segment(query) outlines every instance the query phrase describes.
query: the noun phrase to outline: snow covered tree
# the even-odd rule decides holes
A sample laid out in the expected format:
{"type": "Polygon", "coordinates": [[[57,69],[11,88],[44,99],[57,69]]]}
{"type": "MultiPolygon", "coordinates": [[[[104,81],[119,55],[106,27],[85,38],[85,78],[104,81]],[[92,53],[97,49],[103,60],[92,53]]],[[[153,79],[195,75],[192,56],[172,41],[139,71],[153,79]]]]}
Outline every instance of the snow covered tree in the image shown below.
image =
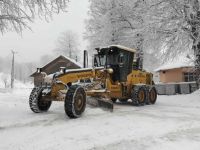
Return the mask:
{"type": "MultiPolygon", "coordinates": [[[[170,59],[174,58],[174,56],[184,52],[193,53],[189,50],[192,50],[196,57],[195,62],[196,74],[200,77],[200,33],[199,35],[200,29],[200,10],[199,6],[200,4],[199,0],[145,0],[146,5],[146,9],[148,10],[147,18],[149,34],[151,38],[148,40],[152,42],[151,46],[154,46],[153,50],[159,54],[157,55],[164,56],[163,59],[166,58],[170,59]]],[[[199,77],[198,82],[200,82],[200,78],[199,77]]]]}
{"type": "Polygon", "coordinates": [[[90,13],[90,18],[87,22],[87,32],[85,37],[89,40],[91,49],[92,48],[113,44],[120,44],[132,47],[136,44],[135,43],[131,37],[136,36],[133,33],[135,28],[133,24],[135,21],[132,16],[133,13],[129,12],[133,9],[131,5],[134,1],[128,0],[121,1],[119,0],[92,0],[91,3],[90,10],[89,15],[90,13]]]}
{"type": "Polygon", "coordinates": [[[13,30],[17,32],[21,32],[24,28],[30,28],[28,23],[33,22],[33,21],[36,15],[40,17],[43,17],[48,20],[51,16],[52,18],[53,13],[58,13],[61,11],[65,11],[69,0],[0,0],[0,30],[3,34],[6,30],[7,31],[13,30]]]}
{"type": "MultiPolygon", "coordinates": [[[[85,38],[90,42],[89,49],[94,49],[95,47],[99,47],[114,44],[119,44],[134,48],[138,50],[138,57],[143,58],[143,53],[145,58],[151,55],[153,58],[152,52],[149,47],[150,41],[148,44],[148,38],[146,18],[146,14],[148,14],[148,10],[145,8],[147,7],[145,2],[140,0],[122,0],[124,1],[118,0],[91,0],[90,13],[89,11],[90,18],[87,22],[87,32],[85,38]]],[[[142,67],[142,62],[141,65],[142,67]]]]}
{"type": "Polygon", "coordinates": [[[55,50],[56,53],[61,54],[62,54],[69,57],[73,59],[76,59],[79,54],[77,52],[79,48],[79,37],[76,33],[69,30],[70,31],[63,32],[60,36],[57,41],[57,48],[55,50]]]}
{"type": "Polygon", "coordinates": [[[116,0],[91,0],[90,14],[90,18],[87,22],[87,32],[85,37],[90,41],[90,49],[101,46],[113,44],[120,44],[139,49],[141,54],[144,53],[145,66],[148,66],[153,70],[160,64],[173,59],[181,53],[194,53],[196,57],[195,62],[196,74],[200,77],[200,7],[199,0],[122,0],[124,1],[116,0]],[[153,67],[149,66],[148,62],[150,60],[154,60],[153,67]],[[154,61],[159,59],[159,61],[154,61]]]}

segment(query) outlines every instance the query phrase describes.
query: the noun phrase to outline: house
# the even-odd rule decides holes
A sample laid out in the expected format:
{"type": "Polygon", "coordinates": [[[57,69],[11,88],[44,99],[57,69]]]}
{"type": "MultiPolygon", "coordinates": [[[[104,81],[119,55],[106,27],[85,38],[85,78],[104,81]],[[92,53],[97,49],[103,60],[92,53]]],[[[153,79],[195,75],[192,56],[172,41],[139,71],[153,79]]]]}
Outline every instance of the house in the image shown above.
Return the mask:
{"type": "Polygon", "coordinates": [[[194,62],[190,59],[186,57],[181,57],[171,62],[169,62],[161,66],[155,70],[159,75],[160,82],[165,83],[169,83],[186,82],[190,82],[195,81],[194,64],[194,62]]]}
{"type": "MultiPolygon", "coordinates": [[[[44,66],[44,67],[41,68],[41,72],[45,72],[48,75],[59,71],[60,67],[66,67],[68,69],[76,69],[81,68],[81,65],[72,59],[69,58],[61,55],[61,56],[58,57],[44,66]]],[[[31,75],[29,76],[34,78],[34,85],[37,86],[41,85],[41,84],[43,81],[42,74],[38,74],[37,71],[35,72],[31,75]]]]}

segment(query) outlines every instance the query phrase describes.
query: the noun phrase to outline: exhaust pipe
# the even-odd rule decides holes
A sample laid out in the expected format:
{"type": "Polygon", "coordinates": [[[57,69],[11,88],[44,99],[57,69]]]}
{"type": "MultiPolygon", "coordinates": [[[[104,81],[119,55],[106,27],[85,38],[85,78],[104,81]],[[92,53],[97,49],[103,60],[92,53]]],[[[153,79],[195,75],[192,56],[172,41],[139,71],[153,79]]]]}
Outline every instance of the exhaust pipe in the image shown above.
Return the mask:
{"type": "Polygon", "coordinates": [[[88,51],[86,50],[84,50],[84,55],[83,68],[87,68],[88,66],[88,51]]]}
{"type": "MultiPolygon", "coordinates": [[[[88,68],[88,51],[86,50],[84,50],[84,53],[83,60],[84,58],[83,63],[83,68],[88,68]]],[[[84,81],[84,83],[88,80],[86,79],[82,79],[79,81],[83,83],[84,81]]]]}

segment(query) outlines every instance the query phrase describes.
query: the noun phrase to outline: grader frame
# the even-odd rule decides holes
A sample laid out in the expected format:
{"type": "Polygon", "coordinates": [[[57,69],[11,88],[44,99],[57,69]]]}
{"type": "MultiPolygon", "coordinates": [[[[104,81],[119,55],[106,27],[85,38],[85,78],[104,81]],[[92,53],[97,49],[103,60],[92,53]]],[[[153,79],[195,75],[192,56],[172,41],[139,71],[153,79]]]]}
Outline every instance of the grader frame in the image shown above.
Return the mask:
{"type": "Polygon", "coordinates": [[[52,77],[46,76],[44,79],[50,86],[35,87],[31,93],[29,100],[30,107],[32,111],[37,113],[47,111],[50,106],[52,101],[63,101],[65,102],[64,106],[66,114],[71,118],[79,118],[84,111],[86,106],[87,96],[91,96],[97,100],[101,106],[105,106],[112,109],[113,107],[113,102],[116,102],[117,98],[121,102],[127,102],[130,98],[133,105],[153,104],[156,102],[157,94],[156,90],[154,86],[153,77],[152,73],[149,73],[143,70],[138,69],[137,66],[133,66],[134,64],[134,55],[137,51],[123,46],[117,45],[113,45],[103,48],[96,49],[97,53],[94,58],[94,67],[92,68],[74,69],[68,70],[64,68],[60,68],[60,72],[55,73],[52,77]],[[87,86],[83,86],[77,81],[88,79],[93,80],[87,86]]]}

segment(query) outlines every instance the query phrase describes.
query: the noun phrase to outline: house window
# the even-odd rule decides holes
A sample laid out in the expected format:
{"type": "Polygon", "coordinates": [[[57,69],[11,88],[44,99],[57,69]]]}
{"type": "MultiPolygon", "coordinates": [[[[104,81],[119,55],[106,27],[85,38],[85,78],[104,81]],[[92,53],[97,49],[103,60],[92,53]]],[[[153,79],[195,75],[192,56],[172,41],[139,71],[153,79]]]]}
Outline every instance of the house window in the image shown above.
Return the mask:
{"type": "Polygon", "coordinates": [[[184,82],[190,82],[195,81],[196,77],[195,73],[193,72],[185,72],[184,75],[184,82]]]}

